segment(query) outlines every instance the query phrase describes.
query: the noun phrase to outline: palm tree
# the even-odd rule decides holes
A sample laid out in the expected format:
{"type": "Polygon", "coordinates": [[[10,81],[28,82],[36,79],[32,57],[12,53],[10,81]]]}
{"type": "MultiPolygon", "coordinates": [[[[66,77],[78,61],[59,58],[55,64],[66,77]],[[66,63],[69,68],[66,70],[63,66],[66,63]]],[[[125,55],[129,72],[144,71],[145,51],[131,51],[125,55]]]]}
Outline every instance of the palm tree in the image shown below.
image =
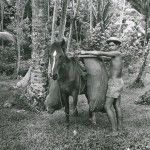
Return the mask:
{"type": "MultiPolygon", "coordinates": [[[[150,0],[127,0],[131,5],[134,9],[136,9],[139,13],[143,15],[145,22],[145,41],[147,38],[147,31],[150,25],[149,22],[150,24],[149,20],[150,22],[150,0]]],[[[145,42],[147,42],[146,40],[145,42]]]]}
{"type": "MultiPolygon", "coordinates": [[[[1,30],[3,33],[3,27],[4,15],[4,7],[5,1],[1,1],[1,30]]],[[[3,39],[2,41],[2,50],[3,48],[3,39]]]]}
{"type": "Polygon", "coordinates": [[[1,0],[2,3],[6,5],[10,5],[10,2],[7,0],[1,0]]]}
{"type": "Polygon", "coordinates": [[[96,20],[97,24],[100,23],[103,33],[108,26],[109,26],[110,20],[112,16],[112,13],[110,12],[111,4],[110,0],[98,0],[98,4],[97,15],[97,22],[96,20]]]}
{"type": "Polygon", "coordinates": [[[59,4],[59,0],[55,0],[54,7],[53,16],[52,27],[51,40],[51,45],[54,41],[55,29],[57,18],[58,8],[59,4]]]}
{"type": "Polygon", "coordinates": [[[92,35],[93,27],[93,13],[92,0],[89,1],[89,5],[90,19],[90,35],[92,35]]]}
{"type": "Polygon", "coordinates": [[[59,31],[59,39],[61,42],[63,35],[64,37],[64,34],[66,22],[67,10],[68,0],[63,0],[62,9],[61,17],[61,21],[59,31]]]}
{"type": "Polygon", "coordinates": [[[48,58],[48,53],[46,41],[46,24],[48,19],[48,15],[47,12],[48,8],[47,1],[45,0],[32,0],[32,45],[33,49],[32,54],[32,68],[30,72],[30,79],[29,84],[27,87],[27,94],[31,103],[34,101],[44,103],[45,98],[47,93],[47,88],[46,90],[47,84],[47,76],[48,58]]]}
{"type": "MultiPolygon", "coordinates": [[[[150,26],[150,0],[127,0],[131,5],[134,9],[136,9],[139,13],[143,15],[145,22],[145,34],[144,47],[142,48],[146,48],[145,47],[148,43],[148,32],[147,34],[148,29],[150,26]]],[[[134,82],[133,81],[132,87],[135,87],[144,86],[144,85],[141,78],[142,78],[143,71],[145,70],[146,62],[149,52],[150,48],[148,46],[144,55],[144,57],[143,64],[142,64],[139,72],[137,77],[134,82]]]]}
{"type": "Polygon", "coordinates": [[[70,27],[69,36],[67,44],[67,53],[70,49],[71,41],[72,37],[73,27],[75,23],[75,21],[79,11],[80,0],[77,0],[76,5],[76,9],[74,11],[74,15],[71,21],[70,27]]]}

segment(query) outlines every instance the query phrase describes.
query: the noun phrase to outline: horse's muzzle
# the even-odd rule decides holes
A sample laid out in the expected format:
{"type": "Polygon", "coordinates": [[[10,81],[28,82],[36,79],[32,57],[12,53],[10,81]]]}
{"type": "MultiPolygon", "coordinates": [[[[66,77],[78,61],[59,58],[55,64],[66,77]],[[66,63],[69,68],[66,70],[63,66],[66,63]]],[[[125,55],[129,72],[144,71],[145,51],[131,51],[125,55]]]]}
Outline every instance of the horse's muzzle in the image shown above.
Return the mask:
{"type": "Polygon", "coordinates": [[[50,72],[50,76],[53,80],[57,80],[58,75],[56,74],[51,74],[50,72]]]}

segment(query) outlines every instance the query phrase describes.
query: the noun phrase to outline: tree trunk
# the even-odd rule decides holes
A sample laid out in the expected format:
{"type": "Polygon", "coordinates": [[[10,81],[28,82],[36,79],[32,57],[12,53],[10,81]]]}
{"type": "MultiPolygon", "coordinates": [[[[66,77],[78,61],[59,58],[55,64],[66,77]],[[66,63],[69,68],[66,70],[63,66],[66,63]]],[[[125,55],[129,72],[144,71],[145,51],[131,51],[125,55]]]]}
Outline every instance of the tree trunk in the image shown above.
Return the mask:
{"type": "MultiPolygon", "coordinates": [[[[52,27],[51,38],[51,45],[54,41],[55,37],[55,31],[57,18],[58,8],[59,4],[59,0],[55,0],[54,8],[53,13],[52,27]]],[[[48,70],[48,76],[50,73],[51,67],[50,62],[50,58],[49,56],[48,70]]],[[[48,53],[49,53],[49,52],[48,51],[48,53]]]]}
{"type": "Polygon", "coordinates": [[[92,0],[90,0],[89,3],[90,15],[90,33],[92,36],[93,26],[93,19],[92,6],[92,0]]]}
{"type": "Polygon", "coordinates": [[[77,44],[79,44],[79,40],[78,33],[77,22],[75,20],[75,28],[76,38],[77,44]]]}
{"type": "Polygon", "coordinates": [[[20,69],[21,55],[21,45],[23,33],[22,28],[23,20],[25,9],[25,7],[29,0],[24,1],[26,0],[21,1],[19,0],[16,2],[17,13],[16,11],[17,28],[16,26],[17,30],[17,47],[16,45],[17,51],[17,63],[16,76],[17,78],[20,69]]]}
{"type": "MultiPolygon", "coordinates": [[[[4,15],[4,5],[2,1],[1,2],[1,30],[3,33],[3,27],[4,15]]],[[[2,50],[4,48],[3,41],[2,39],[2,50]]]]}
{"type": "Polygon", "coordinates": [[[120,36],[121,37],[123,33],[122,29],[122,25],[124,17],[126,4],[126,0],[123,1],[122,14],[120,16],[120,26],[118,32],[119,30],[119,34],[120,36]]]}
{"type": "Polygon", "coordinates": [[[145,48],[147,44],[147,46],[146,51],[144,55],[144,59],[140,69],[137,77],[133,83],[130,87],[135,87],[133,88],[140,87],[144,87],[144,84],[142,80],[142,76],[146,66],[147,57],[148,57],[150,49],[150,43],[148,46],[147,43],[148,45],[147,41],[148,43],[147,38],[147,34],[148,24],[148,20],[149,19],[145,18],[145,35],[144,46],[145,48]]]}
{"type": "Polygon", "coordinates": [[[97,23],[99,23],[101,19],[100,12],[101,11],[100,8],[101,4],[101,0],[98,0],[98,4],[97,11],[98,12],[97,15],[97,23]]]}
{"type": "Polygon", "coordinates": [[[52,27],[51,40],[51,45],[54,41],[55,27],[57,18],[58,8],[59,0],[55,0],[54,8],[53,15],[52,27]]]}
{"type": "Polygon", "coordinates": [[[63,0],[63,4],[62,9],[61,19],[59,31],[59,41],[61,41],[63,36],[64,36],[64,34],[66,22],[67,10],[68,0],[63,0]]]}
{"type": "Polygon", "coordinates": [[[39,106],[42,106],[46,97],[47,91],[46,86],[47,88],[47,76],[48,58],[48,52],[46,42],[46,23],[48,19],[47,16],[47,1],[45,0],[32,0],[32,45],[33,49],[32,54],[32,69],[31,69],[29,85],[27,87],[27,96],[30,100],[32,104],[34,102],[36,101],[39,106]]]}
{"type": "Polygon", "coordinates": [[[81,0],[77,0],[76,9],[74,13],[74,15],[70,25],[70,29],[68,41],[67,46],[67,52],[69,52],[70,48],[71,40],[72,38],[73,26],[75,24],[75,20],[78,14],[79,7],[80,1],[81,0]]]}
{"type": "Polygon", "coordinates": [[[48,0],[48,22],[50,18],[50,8],[51,0],[48,0]]]}
{"type": "Polygon", "coordinates": [[[96,21],[97,25],[99,22],[102,30],[102,32],[106,33],[105,32],[104,24],[102,11],[104,6],[104,0],[99,0],[101,1],[98,0],[98,8],[97,19],[97,23],[96,21]]]}
{"type": "Polygon", "coordinates": [[[21,29],[22,31],[21,26],[21,20],[22,20],[20,16],[22,16],[22,6],[21,8],[22,5],[20,1],[21,0],[19,0],[16,2],[16,6],[17,10],[16,9],[17,12],[16,13],[17,27],[16,26],[17,30],[16,29],[17,33],[17,37],[16,35],[17,39],[17,47],[16,45],[17,51],[17,65],[16,74],[16,78],[17,78],[19,71],[20,67],[20,63],[21,55],[20,57],[21,53],[21,35],[22,37],[21,32],[22,32],[21,29]]]}

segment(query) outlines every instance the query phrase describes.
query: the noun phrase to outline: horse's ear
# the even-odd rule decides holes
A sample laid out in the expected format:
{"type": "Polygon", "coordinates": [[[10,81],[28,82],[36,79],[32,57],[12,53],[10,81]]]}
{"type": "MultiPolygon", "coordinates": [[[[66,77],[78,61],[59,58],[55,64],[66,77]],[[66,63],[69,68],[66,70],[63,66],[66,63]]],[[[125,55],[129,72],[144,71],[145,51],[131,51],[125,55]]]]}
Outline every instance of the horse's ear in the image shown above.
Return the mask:
{"type": "Polygon", "coordinates": [[[63,38],[61,42],[61,46],[63,51],[65,52],[66,51],[66,47],[67,47],[65,39],[63,38]]]}

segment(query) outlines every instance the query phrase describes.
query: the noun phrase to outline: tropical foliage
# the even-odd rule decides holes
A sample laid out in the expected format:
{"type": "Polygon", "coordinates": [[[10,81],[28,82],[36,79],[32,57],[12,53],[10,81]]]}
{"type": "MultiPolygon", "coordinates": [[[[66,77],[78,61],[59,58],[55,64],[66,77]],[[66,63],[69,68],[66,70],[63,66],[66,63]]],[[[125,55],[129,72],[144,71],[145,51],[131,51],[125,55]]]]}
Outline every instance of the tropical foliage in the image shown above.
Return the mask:
{"type": "MultiPolygon", "coordinates": [[[[122,50],[126,55],[125,59],[124,57],[125,66],[130,66],[134,67],[137,62],[137,60],[141,60],[138,66],[138,69],[141,64],[144,57],[144,47],[145,40],[143,39],[148,39],[149,35],[147,31],[148,25],[147,21],[149,16],[148,1],[144,0],[137,1],[135,0],[126,0],[128,1],[120,0],[95,0],[91,1],[84,0],[80,1],[79,7],[77,15],[74,19],[75,9],[78,1],[68,1],[66,6],[66,1],[62,1],[62,3],[58,0],[57,3],[57,13],[55,17],[54,13],[56,1],[52,0],[52,1],[47,2],[48,7],[47,17],[48,15],[47,24],[46,22],[47,30],[47,40],[49,47],[51,42],[51,38],[57,39],[60,35],[60,30],[63,30],[66,41],[67,43],[69,38],[70,32],[70,28],[72,25],[72,31],[71,42],[69,50],[72,51],[79,49],[90,50],[107,50],[107,45],[105,41],[111,36],[117,36],[123,40],[122,50]],[[55,19],[55,23],[52,25],[54,17],[55,19]],[[71,20],[75,19],[71,24],[71,20]],[[90,30],[90,25],[93,27],[90,30]],[[92,12],[90,17],[90,11],[92,12]]],[[[23,8],[22,13],[23,18],[19,23],[19,29],[21,34],[19,34],[20,56],[20,60],[27,60],[31,58],[32,46],[31,35],[32,37],[32,25],[31,27],[32,19],[31,0],[24,1],[24,5],[18,5],[21,7],[16,7],[18,1],[14,0],[7,1],[5,0],[4,3],[4,21],[3,25],[5,30],[13,34],[17,39],[18,33],[18,22],[16,17],[20,8],[23,8]]],[[[13,54],[14,55],[12,60],[13,64],[16,60],[17,62],[17,47],[13,47],[9,45],[8,41],[4,41],[4,49],[6,46],[6,50],[0,51],[3,53],[12,49],[16,50],[13,54]]]]}

